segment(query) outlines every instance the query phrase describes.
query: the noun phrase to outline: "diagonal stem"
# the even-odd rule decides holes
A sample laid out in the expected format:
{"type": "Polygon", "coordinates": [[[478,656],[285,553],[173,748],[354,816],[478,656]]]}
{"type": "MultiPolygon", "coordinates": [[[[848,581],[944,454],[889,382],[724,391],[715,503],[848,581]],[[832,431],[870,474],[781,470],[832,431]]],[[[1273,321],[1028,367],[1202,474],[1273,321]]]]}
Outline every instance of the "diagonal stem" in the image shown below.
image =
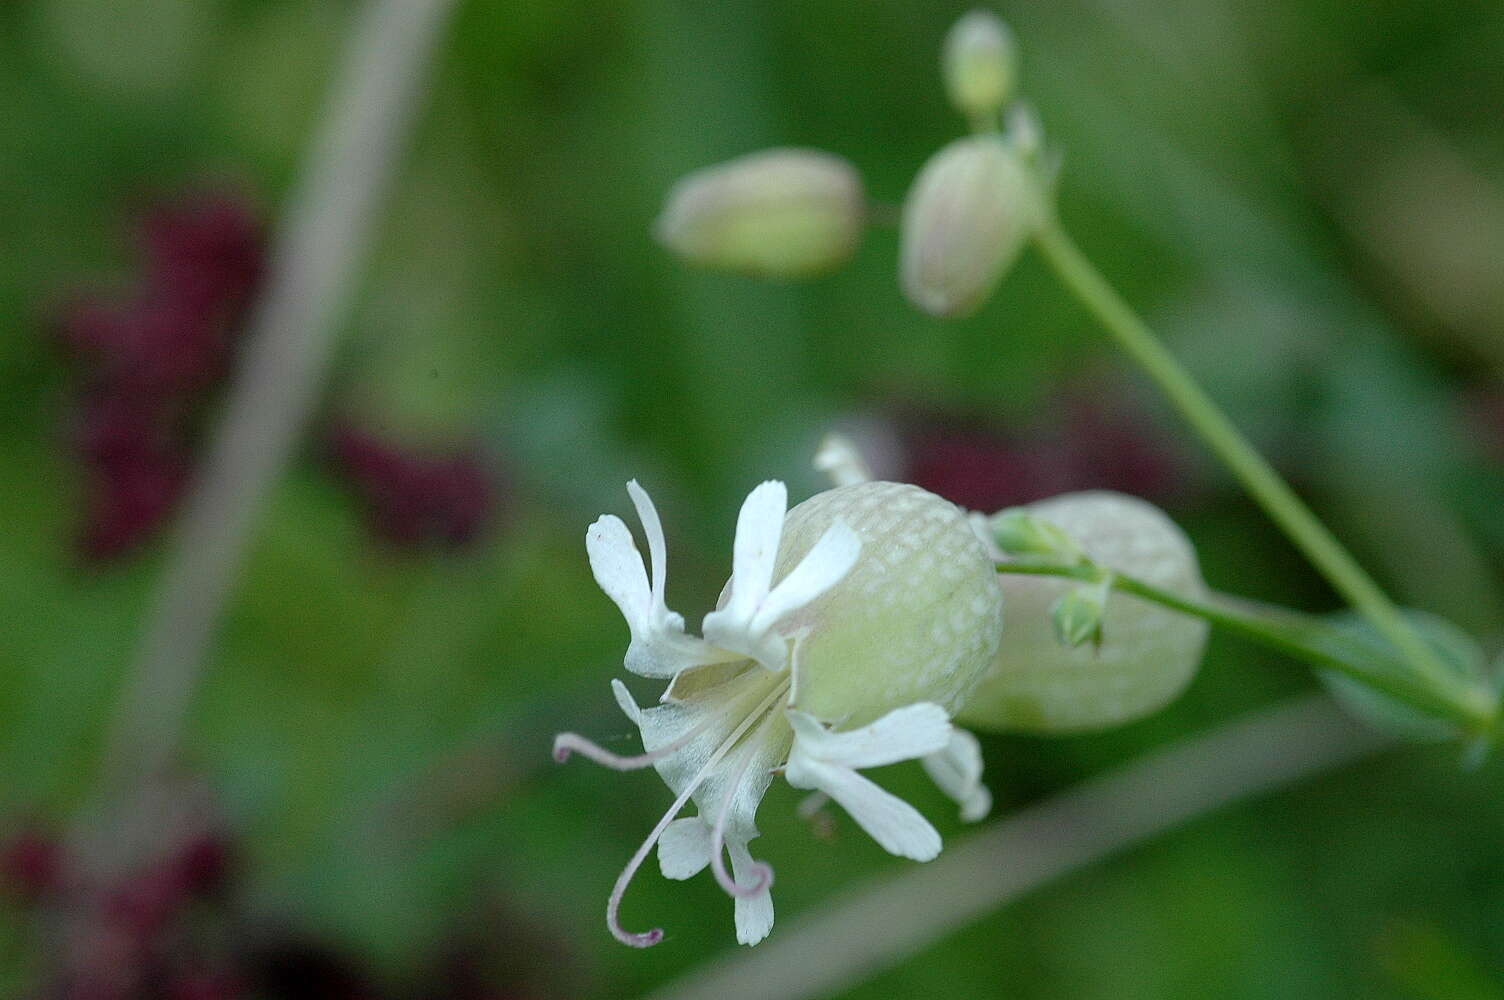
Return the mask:
{"type": "Polygon", "coordinates": [[[265,291],[253,313],[241,362],[201,471],[182,513],[148,623],[123,689],[107,748],[105,781],[123,791],[164,771],[180,738],[193,689],[254,525],[254,517],[313,409],[334,343],[337,325],[422,95],[426,67],[454,0],[372,0],[362,12],[339,83],[326,108],[322,126],[273,248],[265,291]]]}
{"type": "MultiPolygon", "coordinates": [[[[1486,732],[1495,720],[1491,701],[1472,697],[1472,689],[1459,686],[1454,680],[1440,690],[1420,680],[1402,665],[1375,655],[1376,650],[1323,620],[1287,608],[1220,596],[1209,600],[1190,597],[1161,588],[1134,577],[1110,571],[1111,588],[1199,618],[1303,660],[1320,669],[1341,673],[1430,714],[1456,721],[1467,732],[1486,732]]],[[[1047,561],[1012,560],[996,564],[999,573],[1056,577],[1092,583],[1103,578],[1104,569],[1088,562],[1070,565],[1047,561]]]]}
{"type": "Polygon", "coordinates": [[[1451,685],[1447,671],[1382,590],[1240,432],[1082,252],[1054,218],[1048,218],[1036,234],[1036,243],[1059,278],[1133,359],[1146,371],[1207,445],[1216,454],[1337,591],[1393,644],[1423,677],[1443,691],[1451,685]]]}

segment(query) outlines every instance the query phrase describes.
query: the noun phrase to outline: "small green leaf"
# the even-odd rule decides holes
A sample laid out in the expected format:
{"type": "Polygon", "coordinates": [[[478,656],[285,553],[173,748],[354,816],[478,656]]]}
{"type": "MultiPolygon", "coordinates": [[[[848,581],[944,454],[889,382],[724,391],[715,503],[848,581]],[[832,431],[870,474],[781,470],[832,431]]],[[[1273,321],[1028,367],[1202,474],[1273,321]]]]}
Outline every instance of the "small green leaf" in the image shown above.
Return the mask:
{"type": "MultiPolygon", "coordinates": [[[[1413,742],[1443,742],[1461,737],[1463,733],[1457,723],[1425,712],[1351,677],[1329,670],[1320,670],[1317,674],[1337,701],[1354,716],[1380,730],[1413,742]]],[[[1403,613],[1460,684],[1481,685],[1489,683],[1483,650],[1472,637],[1450,622],[1433,614],[1405,608],[1403,613]]],[[[1334,625],[1362,645],[1372,649],[1375,662],[1394,661],[1396,653],[1368,621],[1349,611],[1331,618],[1334,625]]],[[[1475,748],[1469,751],[1469,759],[1478,758],[1479,751],[1475,748]]]]}

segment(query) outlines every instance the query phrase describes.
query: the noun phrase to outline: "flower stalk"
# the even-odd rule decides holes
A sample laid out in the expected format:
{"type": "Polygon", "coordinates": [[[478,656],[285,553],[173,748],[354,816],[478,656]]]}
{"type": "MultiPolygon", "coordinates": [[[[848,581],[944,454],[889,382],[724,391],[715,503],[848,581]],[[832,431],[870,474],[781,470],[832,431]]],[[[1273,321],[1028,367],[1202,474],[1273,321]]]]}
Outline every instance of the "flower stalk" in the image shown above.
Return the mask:
{"type": "Polygon", "coordinates": [[[1379,586],[1235,426],[1077,246],[1054,217],[1049,217],[1035,230],[1035,242],[1061,282],[1156,383],[1187,422],[1328,581],[1358,611],[1402,654],[1405,662],[1424,684],[1477,719],[1492,725],[1497,705],[1470,692],[1457,692],[1447,670],[1379,586]]]}
{"type": "Polygon", "coordinates": [[[1029,559],[999,562],[998,573],[1059,577],[1094,584],[1106,583],[1114,590],[1139,597],[1184,614],[1191,615],[1305,661],[1318,668],[1341,673],[1431,715],[1453,720],[1470,732],[1485,733],[1496,724],[1493,703],[1472,688],[1462,688],[1450,680],[1440,688],[1418,678],[1402,664],[1374,660],[1371,648],[1355,640],[1352,634],[1318,618],[1289,609],[1224,597],[1203,600],[1179,594],[1120,572],[1108,571],[1089,560],[1070,564],[1046,560],[1029,559]]]}

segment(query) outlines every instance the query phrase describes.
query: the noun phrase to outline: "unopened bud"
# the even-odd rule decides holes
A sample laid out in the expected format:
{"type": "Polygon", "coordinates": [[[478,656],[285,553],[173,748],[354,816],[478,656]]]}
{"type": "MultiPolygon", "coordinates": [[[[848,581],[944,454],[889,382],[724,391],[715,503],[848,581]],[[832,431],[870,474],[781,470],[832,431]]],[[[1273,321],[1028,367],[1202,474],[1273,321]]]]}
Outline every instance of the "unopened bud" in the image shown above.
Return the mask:
{"type": "Polygon", "coordinates": [[[664,246],[700,266],[765,277],[792,278],[808,277],[832,270],[850,258],[860,241],[865,221],[865,198],[860,176],[852,165],[840,157],[814,150],[782,148],[754,153],[691,173],[676,183],[655,226],[655,236],[664,246]]]}
{"type": "Polygon", "coordinates": [[[1033,514],[1026,508],[1009,508],[987,519],[987,529],[999,550],[1008,555],[1042,556],[1069,565],[1080,562],[1083,555],[1079,546],[1057,525],[1033,514]]]}
{"type": "Polygon", "coordinates": [[[942,69],[947,92],[953,106],[976,125],[993,120],[1013,94],[1017,77],[1017,51],[1013,35],[1005,23],[991,11],[976,8],[953,24],[945,40],[942,58],[942,69]]]}
{"type": "Polygon", "coordinates": [[[1111,588],[1110,576],[1095,583],[1082,585],[1069,590],[1057,600],[1050,613],[1057,640],[1063,645],[1073,649],[1089,642],[1098,649],[1102,641],[1102,625],[1111,588]]]}
{"type": "Polygon", "coordinates": [[[984,135],[957,140],[935,154],[923,168],[907,196],[902,219],[900,278],[904,292],[916,306],[936,316],[967,316],[983,305],[1038,223],[1040,212],[1038,193],[1029,170],[1015,149],[997,135],[984,135]]]}

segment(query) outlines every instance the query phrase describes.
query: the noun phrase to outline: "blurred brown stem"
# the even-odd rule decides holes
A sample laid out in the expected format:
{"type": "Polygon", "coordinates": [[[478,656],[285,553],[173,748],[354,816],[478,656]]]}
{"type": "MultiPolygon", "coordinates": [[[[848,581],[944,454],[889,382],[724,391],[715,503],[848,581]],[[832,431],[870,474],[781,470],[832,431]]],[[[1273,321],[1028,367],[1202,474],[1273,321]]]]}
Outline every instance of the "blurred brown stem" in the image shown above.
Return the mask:
{"type": "Polygon", "coordinates": [[[107,786],[123,796],[165,770],[180,739],[194,688],[263,500],[288,457],[317,400],[341,316],[397,162],[420,105],[426,68],[453,0],[373,0],[360,15],[342,70],[274,245],[264,291],[252,314],[238,370],[202,467],[177,526],[150,617],[122,691],[105,758],[107,786]]]}
{"type": "Polygon", "coordinates": [[[1381,749],[1387,739],[1352,722],[1324,697],[1308,697],[1250,715],[1131,762],[997,822],[983,832],[948,848],[936,861],[873,881],[780,929],[768,943],[709,963],[653,995],[653,1000],[796,1000],[835,994],[901,962],[938,939],[1034,889],[1224,805],[1316,775],[1381,749]]]}

